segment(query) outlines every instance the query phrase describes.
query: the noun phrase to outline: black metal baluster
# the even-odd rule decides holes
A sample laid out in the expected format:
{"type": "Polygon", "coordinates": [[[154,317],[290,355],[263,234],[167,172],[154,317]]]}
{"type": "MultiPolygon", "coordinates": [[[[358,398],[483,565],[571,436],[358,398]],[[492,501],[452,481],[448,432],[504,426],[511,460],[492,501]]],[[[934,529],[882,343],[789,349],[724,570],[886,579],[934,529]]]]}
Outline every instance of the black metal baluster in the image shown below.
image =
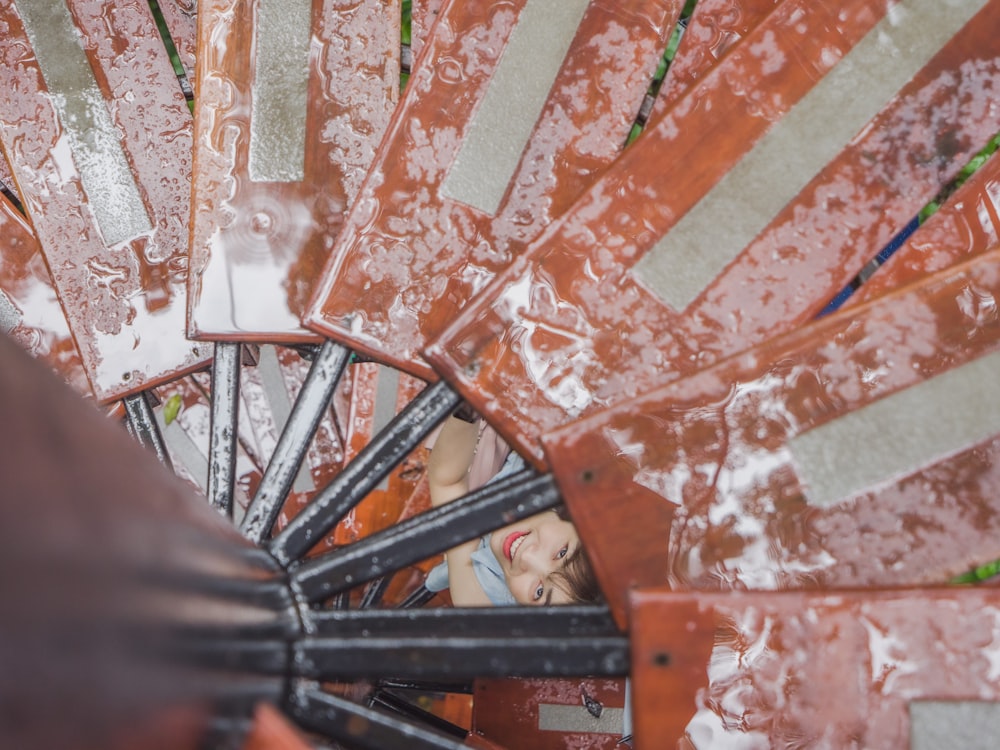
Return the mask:
{"type": "Polygon", "coordinates": [[[393,712],[409,719],[417,721],[422,725],[431,727],[445,734],[463,740],[468,734],[467,730],[418,707],[405,698],[393,691],[381,688],[377,688],[368,699],[368,705],[374,708],[379,708],[393,712]]]}
{"type": "Polygon", "coordinates": [[[433,610],[334,613],[314,620],[307,629],[310,634],[296,641],[292,663],[297,676],[322,680],[386,677],[410,679],[459,680],[480,677],[513,677],[623,676],[629,671],[628,637],[618,632],[606,609],[593,607],[520,607],[495,610],[480,608],[433,610]],[[398,616],[385,617],[390,612],[398,616]]]}
{"type": "Polygon", "coordinates": [[[468,750],[467,746],[453,737],[418,725],[370,708],[361,706],[344,699],[324,692],[314,685],[308,684],[299,686],[294,693],[287,712],[302,726],[352,748],[360,750],[385,750],[389,748],[405,748],[409,750],[468,750]]]}
{"type": "Polygon", "coordinates": [[[281,507],[293,484],[315,432],[330,402],[331,398],[350,357],[350,350],[327,339],[320,347],[298,396],[256,493],[241,524],[241,531],[252,541],[260,543],[267,538],[280,512],[281,507]]]}
{"type": "Polygon", "coordinates": [[[608,608],[601,605],[567,605],[548,607],[517,606],[501,607],[461,608],[442,607],[407,612],[399,609],[387,610],[309,610],[304,613],[307,631],[319,638],[331,636],[350,638],[377,637],[411,637],[419,634],[434,633],[459,636],[478,635],[506,635],[563,636],[569,638],[601,637],[612,636],[619,632],[608,608]]]}
{"type": "Polygon", "coordinates": [[[270,550],[277,560],[285,565],[302,558],[314,544],[332,529],[356,505],[442,421],[446,418],[460,401],[460,397],[445,383],[439,382],[428,387],[419,395],[381,431],[371,441],[344,469],[329,485],[317,492],[311,503],[296,516],[271,542],[270,550]]]}
{"type": "Polygon", "coordinates": [[[365,590],[359,605],[359,609],[372,609],[377,608],[382,601],[392,579],[391,576],[381,576],[371,581],[365,590]]]}
{"type": "Polygon", "coordinates": [[[158,425],[148,394],[144,392],[127,396],[123,399],[129,430],[140,445],[152,450],[163,465],[173,472],[173,465],[158,425]]]}
{"type": "Polygon", "coordinates": [[[500,527],[558,505],[560,497],[553,478],[549,475],[537,476],[533,470],[526,470],[515,475],[489,484],[444,506],[420,514],[345,547],[308,561],[291,572],[293,584],[306,600],[313,603],[322,601],[337,593],[395,571],[500,527]]]}
{"type": "Polygon", "coordinates": [[[211,384],[211,410],[207,489],[206,493],[210,504],[228,518],[233,519],[234,488],[238,426],[238,416],[241,343],[218,342],[215,346],[211,384]]]}

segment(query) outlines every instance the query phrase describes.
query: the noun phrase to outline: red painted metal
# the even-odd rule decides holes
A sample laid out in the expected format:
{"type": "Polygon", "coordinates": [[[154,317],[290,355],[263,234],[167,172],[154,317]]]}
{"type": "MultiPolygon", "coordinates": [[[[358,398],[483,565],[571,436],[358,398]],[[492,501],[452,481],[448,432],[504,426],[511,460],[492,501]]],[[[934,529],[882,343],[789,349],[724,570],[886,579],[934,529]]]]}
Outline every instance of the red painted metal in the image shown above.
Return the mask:
{"type": "MultiPolygon", "coordinates": [[[[806,185],[684,311],[675,310],[650,292],[632,273],[633,265],[691,209],[797,101],[878,21],[886,4],[854,0],[823,11],[797,0],[787,0],[738,43],[707,76],[646,130],[559,221],[538,238],[516,262],[477,297],[424,353],[430,363],[537,465],[545,466],[537,436],[577,418],[647,390],[812,319],[996,130],[995,105],[983,93],[1000,84],[1000,46],[987,30],[1000,22],[1000,3],[992,2],[945,45],[844,150],[806,185]],[[971,54],[985,61],[980,65],[967,65],[971,54]]],[[[723,215],[718,227],[729,228],[723,215]]]]}
{"type": "Polygon", "coordinates": [[[672,107],[680,97],[701,79],[740,40],[750,33],[782,0],[700,0],[696,4],[653,106],[649,121],[655,121],[672,107]]]}
{"type": "Polygon", "coordinates": [[[655,588],[634,593],[631,606],[635,750],[669,747],[700,748],[737,747],[911,747],[928,745],[912,744],[910,710],[917,701],[1000,702],[1000,682],[996,680],[997,636],[1000,631],[1000,590],[952,588],[826,592],[683,594],[655,588]]]}
{"type": "Polygon", "coordinates": [[[995,154],[964,183],[933,216],[922,225],[919,232],[909,239],[844,304],[851,305],[870,300],[881,294],[990,249],[1000,243],[1000,155],[995,154]]]}
{"type": "Polygon", "coordinates": [[[194,85],[197,43],[197,20],[198,0],[156,0],[176,50],[189,84],[194,85]]]}
{"type": "MultiPolygon", "coordinates": [[[[621,711],[625,704],[625,679],[585,679],[581,680],[559,679],[497,679],[476,681],[474,687],[473,724],[472,733],[476,738],[491,741],[501,747],[520,750],[566,750],[570,748],[586,748],[590,750],[617,750],[623,733],[572,731],[540,728],[540,707],[564,707],[586,713],[588,702],[592,712],[621,711]]],[[[594,714],[587,713],[585,717],[574,717],[583,724],[594,714]]]]}
{"type": "Polygon", "coordinates": [[[35,357],[43,360],[81,395],[92,395],[79,354],[74,343],[38,244],[31,228],[25,219],[4,196],[0,195],[0,291],[17,311],[20,319],[8,333],[19,344],[35,357]]]}
{"type": "Polygon", "coordinates": [[[2,155],[2,150],[0,150],[0,185],[1,185],[16,195],[16,187],[12,173],[6,159],[2,155]]]}
{"type": "Polygon", "coordinates": [[[682,3],[672,0],[633,0],[611,3],[595,0],[589,6],[506,193],[494,215],[443,195],[440,191],[526,1],[499,6],[452,3],[442,9],[432,37],[428,39],[359,200],[350,213],[304,319],[307,325],[393,366],[426,379],[437,377],[419,355],[423,345],[443,328],[470,297],[517,256],[538,233],[571,205],[574,199],[621,151],[682,3]]]}
{"type": "Polygon", "coordinates": [[[213,0],[199,4],[200,41],[197,85],[194,196],[189,295],[189,334],[197,339],[293,342],[317,340],[316,335],[299,327],[298,317],[344,220],[343,213],[355,197],[398,96],[399,54],[399,15],[397,6],[377,0],[363,0],[348,11],[336,0],[326,0],[315,8],[309,57],[308,106],[303,179],[295,182],[252,181],[249,174],[254,31],[253,4],[248,0],[213,0]]]}
{"type": "MultiPolygon", "coordinates": [[[[992,438],[930,462],[915,471],[825,506],[809,504],[788,442],[797,435],[1000,349],[1000,321],[994,309],[1000,294],[1000,249],[855,308],[844,310],[607,411],[579,421],[543,439],[556,477],[617,618],[624,624],[626,592],[633,587],[667,584],[682,589],[769,589],[826,586],[847,587],[936,583],[1000,556],[1000,424],[992,438]]],[[[886,434],[887,444],[905,436],[886,434]]]]}
{"type": "Polygon", "coordinates": [[[418,57],[433,24],[446,0],[414,0],[411,4],[411,52],[414,60],[418,57]]]}
{"type": "Polygon", "coordinates": [[[5,3],[0,10],[0,66],[7,82],[0,92],[0,135],[26,209],[43,250],[94,391],[100,402],[110,401],[208,364],[211,348],[188,342],[183,331],[191,140],[191,118],[147,4],[136,0],[109,5],[91,0],[71,0],[70,8],[114,125],[122,136],[122,143],[153,229],[108,248],[88,207],[96,198],[85,194],[50,97],[15,3],[5,3]]]}

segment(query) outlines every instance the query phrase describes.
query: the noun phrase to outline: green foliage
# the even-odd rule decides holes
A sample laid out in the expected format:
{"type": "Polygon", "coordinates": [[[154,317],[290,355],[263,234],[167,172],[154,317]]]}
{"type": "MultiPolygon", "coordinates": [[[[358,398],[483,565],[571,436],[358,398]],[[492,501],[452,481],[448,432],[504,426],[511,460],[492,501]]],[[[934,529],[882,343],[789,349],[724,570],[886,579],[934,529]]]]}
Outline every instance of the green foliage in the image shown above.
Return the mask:
{"type": "Polygon", "coordinates": [[[919,220],[921,224],[933,215],[954,191],[956,190],[984,164],[1000,147],[1000,133],[998,133],[960,170],[954,179],[941,190],[939,194],[920,211],[919,220]]]}
{"type": "Polygon", "coordinates": [[[163,408],[163,416],[165,424],[169,425],[177,418],[181,410],[182,404],[182,399],[180,394],[174,394],[168,399],[163,408]]]}
{"type": "Polygon", "coordinates": [[[404,45],[410,45],[412,40],[412,0],[402,0],[401,7],[401,43],[404,45]]]}
{"type": "Polygon", "coordinates": [[[171,36],[165,20],[156,0],[150,0],[149,4],[158,29],[170,57],[175,74],[179,77],[184,75],[184,70],[181,64],[177,50],[171,36]]]}
{"type": "MultiPolygon", "coordinates": [[[[401,5],[401,44],[409,48],[412,44],[412,0],[402,0],[401,5]]],[[[400,76],[400,92],[402,93],[406,86],[410,75],[408,71],[401,71],[400,76]]]]}
{"type": "Polygon", "coordinates": [[[980,582],[998,575],[1000,575],[1000,560],[996,560],[985,564],[952,579],[951,583],[958,584],[971,584],[980,582]]]}

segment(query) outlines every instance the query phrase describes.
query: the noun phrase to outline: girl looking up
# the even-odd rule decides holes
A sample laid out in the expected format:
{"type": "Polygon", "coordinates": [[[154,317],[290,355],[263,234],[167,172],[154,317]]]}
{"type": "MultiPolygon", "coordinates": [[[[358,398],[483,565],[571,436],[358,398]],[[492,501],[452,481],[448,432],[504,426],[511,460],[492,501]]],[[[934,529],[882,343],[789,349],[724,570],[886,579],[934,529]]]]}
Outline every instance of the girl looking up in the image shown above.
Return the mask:
{"type": "MultiPolygon", "coordinates": [[[[596,602],[600,599],[600,592],[574,526],[561,511],[549,510],[514,523],[451,549],[446,554],[446,564],[434,569],[428,577],[427,588],[434,591],[448,586],[454,606],[481,606],[517,604],[540,605],[596,602]]],[[[489,480],[524,468],[523,461],[503,443],[492,429],[462,405],[444,424],[431,451],[428,468],[431,505],[438,507],[461,497],[486,482],[474,475],[474,466],[491,460],[498,453],[492,469],[502,460],[502,466],[489,480]],[[477,462],[477,447],[483,451],[477,462]]]]}

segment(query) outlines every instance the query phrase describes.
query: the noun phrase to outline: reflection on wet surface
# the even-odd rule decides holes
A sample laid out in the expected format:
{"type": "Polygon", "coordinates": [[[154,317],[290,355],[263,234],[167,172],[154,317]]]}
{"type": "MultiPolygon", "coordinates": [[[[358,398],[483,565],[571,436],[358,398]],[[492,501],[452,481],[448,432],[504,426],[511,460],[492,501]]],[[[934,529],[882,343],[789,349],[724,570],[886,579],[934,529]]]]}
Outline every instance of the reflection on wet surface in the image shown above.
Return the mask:
{"type": "Polygon", "coordinates": [[[399,55],[399,9],[378,0],[363,0],[348,11],[335,0],[325,0],[309,25],[311,3],[267,4],[254,16],[254,4],[244,0],[216,0],[200,3],[202,63],[197,102],[199,130],[194,141],[199,167],[195,176],[189,305],[190,335],[195,338],[261,341],[315,341],[317,336],[301,327],[299,316],[374,155],[398,95],[399,55]],[[255,29],[254,19],[266,21],[255,29]]]}
{"type": "MultiPolygon", "coordinates": [[[[425,353],[432,365],[506,431],[522,451],[544,466],[537,437],[568,421],[646,391],[810,320],[996,131],[987,92],[1000,84],[1000,46],[984,29],[1000,19],[1000,6],[992,2],[934,55],[930,64],[918,72],[832,161],[804,179],[806,185],[681,314],[659,301],[630,271],[637,261],[722,179],[760,137],[874,27],[879,18],[871,4],[853,0],[824,15],[791,0],[781,3],[623,154],[554,226],[459,315],[425,353]],[[581,412],[567,407],[566,384],[572,386],[572,404],[586,404],[581,412]],[[944,113],[962,111],[960,119],[944,113]]],[[[727,205],[715,214],[701,243],[727,242],[735,206],[727,205]]],[[[740,198],[749,210],[769,196],[768,185],[751,183],[740,198]]],[[[790,183],[799,182],[797,152],[779,161],[790,183]]],[[[674,277],[698,271],[691,263],[669,268],[674,277]]],[[[860,97],[863,77],[853,83],[860,97]]]]}
{"type": "Polygon", "coordinates": [[[671,107],[686,90],[692,86],[736,44],[758,25],[775,7],[782,0],[698,0],[657,97],[649,119],[654,121],[671,107]]]}
{"type": "MultiPolygon", "coordinates": [[[[464,195],[451,178],[466,167],[489,173],[490,166],[461,151],[490,114],[484,111],[491,88],[507,66],[520,64],[504,51],[518,28],[526,0],[482,8],[473,4],[453,3],[442,9],[435,28],[425,43],[370,178],[334,249],[305,316],[308,325],[392,365],[429,380],[434,374],[420,356],[421,348],[449,322],[470,297],[480,290],[573,202],[582,190],[619,154],[627,138],[668,35],[680,11],[680,4],[669,0],[631,0],[623,4],[588,3],[540,115],[527,103],[524,76],[512,79],[516,89],[505,102],[505,133],[515,112],[531,134],[524,147],[524,133],[513,140],[487,201],[464,195]],[[460,200],[443,195],[446,179],[449,192],[460,200]],[[482,204],[477,210],[461,200],[482,204]]],[[[559,28],[568,33],[574,26],[570,11],[581,6],[567,3],[559,28]]],[[[537,85],[545,76],[533,69],[527,80],[537,85]]],[[[554,13],[544,2],[529,8],[554,13]]]]}
{"type": "Polygon", "coordinates": [[[109,401],[206,365],[212,352],[185,339],[183,327],[187,226],[191,161],[190,115],[147,5],[143,4],[108,5],[90,0],[74,0],[60,23],[45,19],[53,9],[31,0],[26,6],[43,50],[57,46],[59,64],[46,71],[46,50],[36,59],[17,4],[7,3],[0,11],[0,22],[7,25],[0,42],[0,61],[10,81],[0,94],[0,134],[24,204],[45,257],[94,391],[100,401],[109,401]],[[131,171],[128,180],[120,179],[121,159],[107,160],[109,138],[88,140],[103,132],[119,142],[131,171]],[[80,54],[65,60],[66,46],[46,36],[60,28],[80,54]],[[81,133],[87,122],[111,126],[81,133]],[[84,176],[92,169],[99,176],[95,184],[84,176]],[[58,79],[51,90],[45,87],[46,77],[58,79]],[[115,183],[114,189],[102,189],[104,178],[115,183]],[[121,188],[132,197],[125,204],[121,188]],[[31,14],[44,9],[44,19],[31,14]]]}
{"type": "Polygon", "coordinates": [[[18,8],[61,126],[69,141],[75,165],[106,245],[110,246],[150,231],[152,227],[124,153],[120,139],[112,123],[102,94],[86,57],[68,9],[64,4],[40,0],[19,0],[18,8]]]}
{"type": "Polygon", "coordinates": [[[847,306],[873,299],[881,294],[990,249],[1000,243],[1000,155],[995,154],[964,183],[937,212],[921,225],[920,231],[895,252],[861,288],[847,300],[847,306]]]}
{"type": "MultiPolygon", "coordinates": [[[[46,362],[79,394],[90,397],[92,392],[83,367],[39,246],[30,227],[24,218],[4,196],[0,196],[0,328],[34,356],[46,362]]],[[[0,157],[0,163],[7,163],[0,157]]]]}
{"type": "Polygon", "coordinates": [[[637,747],[681,744],[689,748],[858,747],[917,747],[921,738],[912,733],[910,718],[920,700],[981,702],[985,711],[1000,702],[996,665],[1000,646],[1000,590],[991,587],[974,590],[944,589],[826,593],[687,595],[652,589],[637,595],[632,605],[636,732],[637,747]],[[688,630],[685,647],[664,637],[662,622],[678,621],[675,630],[688,630]],[[673,656],[666,665],[656,656],[664,652],[673,656]],[[662,710],[668,696],[673,702],[662,710]]]}
{"type": "MultiPolygon", "coordinates": [[[[777,213],[839,152],[987,1],[962,4],[961,11],[947,15],[948,23],[939,23],[940,6],[936,0],[909,1],[882,19],[755,144],[747,154],[638,261],[632,272],[665,302],[679,312],[687,308],[737,255],[774,219],[777,213]],[[726,215],[725,231],[718,231],[718,216],[726,215]],[[787,154],[795,154],[795,169],[789,167],[787,154]],[[869,73],[877,67],[877,77],[869,73]]],[[[783,67],[785,52],[776,46],[764,66],[783,67]]],[[[772,105],[776,109],[784,103],[776,101],[772,105]]]]}
{"type": "MultiPolygon", "coordinates": [[[[1000,557],[1000,510],[995,489],[1000,485],[1000,420],[994,412],[993,373],[1000,346],[1000,317],[991,301],[1000,298],[1000,249],[866,305],[847,310],[546,436],[544,442],[562,492],[592,556],[612,584],[606,590],[621,592],[629,585],[667,583],[680,589],[776,589],[799,587],[940,583],[972,567],[1000,557]],[[908,418],[933,406],[928,429],[899,424],[895,411],[880,419],[874,436],[834,435],[829,430],[873,409],[883,410],[901,399],[925,402],[901,415],[908,418]],[[813,450],[812,462],[838,469],[837,484],[808,485],[815,478],[797,443],[811,434],[828,433],[813,450]],[[837,454],[853,452],[883,460],[837,463],[837,454]],[[965,403],[964,411],[946,407],[951,401],[965,403]],[[612,523],[619,527],[615,536],[603,533],[612,523]]],[[[613,607],[623,607],[622,593],[612,593],[613,607]]]]}

